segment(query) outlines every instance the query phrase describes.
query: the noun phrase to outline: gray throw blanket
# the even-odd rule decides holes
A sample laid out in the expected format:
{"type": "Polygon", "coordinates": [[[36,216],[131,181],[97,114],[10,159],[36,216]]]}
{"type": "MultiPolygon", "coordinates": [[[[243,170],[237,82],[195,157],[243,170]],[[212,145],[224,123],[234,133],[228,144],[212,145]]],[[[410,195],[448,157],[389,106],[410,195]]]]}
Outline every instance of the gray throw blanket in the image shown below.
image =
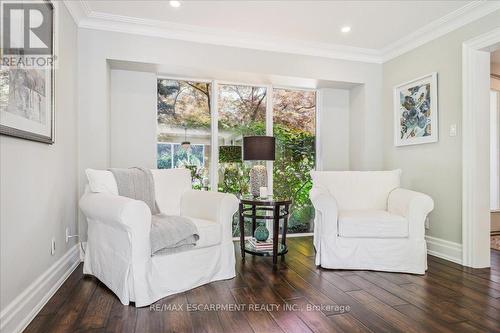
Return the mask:
{"type": "Polygon", "coordinates": [[[168,216],[160,213],[155,198],[155,192],[153,175],[150,170],[141,168],[135,168],[123,169],[111,168],[110,170],[113,174],[117,183],[118,191],[119,195],[142,201],[146,203],[151,210],[152,216],[150,236],[151,242],[151,255],[168,254],[185,251],[195,246],[199,236],[197,228],[193,222],[187,218],[179,216],[168,216]]]}
{"type": "Polygon", "coordinates": [[[151,241],[151,249],[152,255],[170,254],[185,251],[196,246],[196,243],[199,238],[197,227],[192,221],[185,217],[160,214],[158,215],[153,215],[150,235],[151,241]]]}
{"type": "Polygon", "coordinates": [[[117,185],[119,195],[142,201],[146,203],[150,209],[153,216],[160,213],[156,203],[155,197],[154,180],[151,171],[147,169],[134,167],[135,168],[113,168],[109,169],[114,175],[117,185]]]}

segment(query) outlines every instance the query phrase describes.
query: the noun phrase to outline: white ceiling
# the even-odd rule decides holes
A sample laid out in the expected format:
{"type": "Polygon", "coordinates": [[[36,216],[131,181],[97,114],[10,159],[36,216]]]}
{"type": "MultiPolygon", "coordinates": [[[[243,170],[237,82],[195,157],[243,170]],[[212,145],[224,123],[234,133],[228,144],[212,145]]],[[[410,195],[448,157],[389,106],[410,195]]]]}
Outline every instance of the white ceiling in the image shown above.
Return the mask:
{"type": "Polygon", "coordinates": [[[265,37],[343,45],[362,48],[377,49],[383,48],[425,25],[446,15],[462,7],[472,1],[183,1],[180,8],[172,8],[167,1],[88,1],[89,10],[93,11],[123,16],[189,25],[207,29],[265,37]],[[340,29],[344,24],[353,27],[349,34],[340,33],[340,29]]]}
{"type": "Polygon", "coordinates": [[[167,0],[122,1],[118,0],[63,0],[79,27],[155,36],[159,37],[230,46],[361,61],[381,63],[447,33],[479,18],[500,9],[500,1],[408,1],[404,0],[382,1],[293,1],[241,1],[237,0],[207,1],[182,0],[179,8],[172,8],[167,0]],[[339,29],[346,24],[352,28],[351,32],[344,34],[339,29]]]}

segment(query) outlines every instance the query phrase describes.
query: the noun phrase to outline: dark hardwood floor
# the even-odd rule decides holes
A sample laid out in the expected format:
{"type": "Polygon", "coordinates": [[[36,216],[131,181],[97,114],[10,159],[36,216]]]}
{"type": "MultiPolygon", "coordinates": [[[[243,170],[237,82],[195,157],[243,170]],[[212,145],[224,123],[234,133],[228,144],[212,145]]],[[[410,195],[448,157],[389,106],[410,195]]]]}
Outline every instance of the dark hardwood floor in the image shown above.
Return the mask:
{"type": "Polygon", "coordinates": [[[248,255],[245,263],[241,262],[238,243],[234,243],[237,253],[237,277],[231,280],[216,282],[158,301],[154,307],[137,308],[123,305],[105,286],[94,278],[83,275],[81,264],[27,328],[25,332],[71,332],[84,331],[107,332],[458,332],[500,332],[500,251],[492,251],[492,269],[470,269],[429,255],[429,270],[425,276],[367,271],[343,271],[319,269],[314,264],[314,253],[311,237],[287,239],[290,249],[285,262],[280,261],[277,271],[272,269],[271,258],[252,257],[248,255]],[[244,311],[188,311],[187,305],[236,304],[257,305],[244,311]],[[262,304],[273,304],[266,309],[257,309],[262,304]],[[311,305],[324,306],[316,309],[311,309],[311,305]],[[181,311],[172,311],[181,307],[181,311]]]}

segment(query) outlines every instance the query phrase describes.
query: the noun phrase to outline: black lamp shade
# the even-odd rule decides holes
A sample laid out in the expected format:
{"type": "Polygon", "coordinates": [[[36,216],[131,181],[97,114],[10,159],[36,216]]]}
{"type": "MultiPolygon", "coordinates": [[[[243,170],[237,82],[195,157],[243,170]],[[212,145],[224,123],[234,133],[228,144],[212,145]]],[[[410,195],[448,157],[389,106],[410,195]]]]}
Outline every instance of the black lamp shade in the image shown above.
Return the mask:
{"type": "Polygon", "coordinates": [[[243,138],[243,160],[266,160],[275,161],[275,138],[271,136],[248,136],[243,138]]]}
{"type": "Polygon", "coordinates": [[[222,163],[237,163],[242,162],[242,151],[241,146],[236,146],[228,145],[226,146],[219,146],[219,162],[222,163]]]}

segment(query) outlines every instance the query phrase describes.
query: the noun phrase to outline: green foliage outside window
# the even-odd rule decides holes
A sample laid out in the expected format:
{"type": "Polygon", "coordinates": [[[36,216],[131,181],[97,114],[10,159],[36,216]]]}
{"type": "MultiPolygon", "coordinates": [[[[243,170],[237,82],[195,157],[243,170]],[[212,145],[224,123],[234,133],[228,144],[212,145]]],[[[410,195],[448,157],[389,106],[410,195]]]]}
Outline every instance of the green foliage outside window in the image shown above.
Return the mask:
{"type": "MultiPolygon", "coordinates": [[[[273,89],[273,134],[276,138],[276,157],[273,170],[273,187],[275,195],[292,198],[293,202],[289,222],[289,233],[312,231],[312,222],[314,215],[314,210],[309,199],[309,192],[312,186],[309,172],[315,167],[315,92],[304,90],[273,89]]],[[[177,149],[173,145],[167,148],[168,142],[178,142],[183,141],[183,129],[187,127],[189,136],[194,131],[210,133],[210,83],[205,83],[159,79],[158,84],[158,123],[161,130],[158,134],[158,168],[178,167],[182,165],[191,169],[193,178],[193,187],[199,188],[208,176],[209,151],[210,138],[203,139],[207,142],[197,141],[205,146],[205,161],[203,152],[193,145],[190,152],[177,149]],[[176,128],[178,138],[172,141],[176,128]]],[[[265,118],[267,89],[262,87],[230,85],[220,85],[218,95],[218,123],[220,147],[242,146],[242,137],[249,135],[266,135],[265,118]]],[[[237,148],[221,149],[219,151],[219,191],[237,194],[248,193],[250,169],[254,162],[244,161],[236,163],[237,148]]],[[[236,217],[233,235],[237,236],[239,232],[236,217]]]]}
{"type": "Polygon", "coordinates": [[[242,150],[241,146],[220,146],[219,149],[219,163],[235,163],[242,162],[242,150]]]}
{"type": "Polygon", "coordinates": [[[276,159],[274,163],[273,174],[273,180],[274,194],[286,197],[293,199],[291,214],[289,222],[289,231],[293,233],[302,232],[310,232],[310,222],[314,216],[314,211],[309,197],[309,193],[312,186],[310,172],[315,167],[315,139],[314,135],[304,131],[293,129],[281,124],[275,124],[273,128],[273,133],[276,138],[276,159]]]}

